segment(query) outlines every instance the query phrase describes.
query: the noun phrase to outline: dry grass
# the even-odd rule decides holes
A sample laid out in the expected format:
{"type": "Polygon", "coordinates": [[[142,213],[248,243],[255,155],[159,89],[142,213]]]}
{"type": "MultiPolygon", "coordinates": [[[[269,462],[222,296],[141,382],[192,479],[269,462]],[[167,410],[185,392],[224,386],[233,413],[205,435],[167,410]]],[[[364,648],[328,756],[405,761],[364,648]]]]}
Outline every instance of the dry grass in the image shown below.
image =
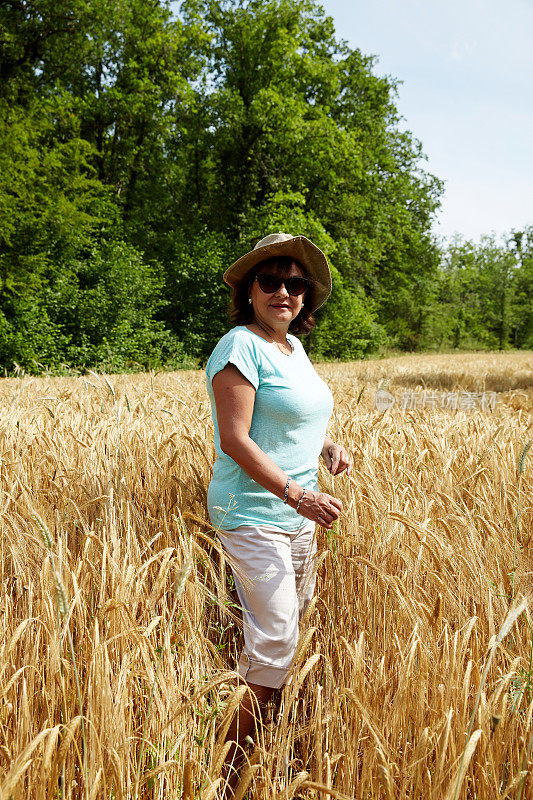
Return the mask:
{"type": "MultiPolygon", "coordinates": [[[[533,797],[531,771],[533,684],[531,657],[533,615],[526,607],[497,639],[515,596],[530,596],[533,510],[532,450],[524,458],[517,530],[518,460],[533,431],[533,354],[412,357],[318,367],[337,397],[331,431],[354,455],[353,475],[334,479],[322,470],[322,486],[342,498],[345,510],[336,535],[318,537],[321,551],[317,597],[297,660],[294,681],[259,734],[246,775],[249,796],[262,800],[301,798],[475,798],[483,800],[533,797]],[[493,412],[428,410],[376,412],[371,406],[378,382],[385,378],[392,393],[424,383],[427,388],[501,391],[493,412]],[[516,574],[511,574],[516,533],[516,574]]],[[[211,418],[202,372],[155,375],[3,380],[0,384],[1,525],[0,680],[0,800],[179,798],[216,798],[223,755],[222,730],[239,695],[232,667],[238,643],[236,620],[218,544],[206,523],[205,498],[213,458],[211,418]],[[67,598],[61,614],[55,593],[58,580],[67,598]],[[76,671],[80,681],[81,710],[76,685],[76,671]]]]}

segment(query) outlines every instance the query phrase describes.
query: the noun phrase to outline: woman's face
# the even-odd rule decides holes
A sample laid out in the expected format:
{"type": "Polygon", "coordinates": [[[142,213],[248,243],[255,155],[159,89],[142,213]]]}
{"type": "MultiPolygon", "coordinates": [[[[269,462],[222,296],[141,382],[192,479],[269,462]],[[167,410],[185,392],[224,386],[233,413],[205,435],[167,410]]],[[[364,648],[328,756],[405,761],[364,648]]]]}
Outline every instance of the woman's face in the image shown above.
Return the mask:
{"type": "MultiPolygon", "coordinates": [[[[284,283],[273,293],[264,293],[260,287],[258,282],[255,278],[249,290],[249,296],[251,297],[255,320],[276,329],[283,328],[287,329],[290,324],[298,315],[304,302],[305,294],[295,296],[289,295],[284,283]]],[[[272,267],[259,268],[259,273],[270,274],[284,278],[295,276],[305,277],[305,272],[294,262],[290,267],[279,269],[272,267]]]]}

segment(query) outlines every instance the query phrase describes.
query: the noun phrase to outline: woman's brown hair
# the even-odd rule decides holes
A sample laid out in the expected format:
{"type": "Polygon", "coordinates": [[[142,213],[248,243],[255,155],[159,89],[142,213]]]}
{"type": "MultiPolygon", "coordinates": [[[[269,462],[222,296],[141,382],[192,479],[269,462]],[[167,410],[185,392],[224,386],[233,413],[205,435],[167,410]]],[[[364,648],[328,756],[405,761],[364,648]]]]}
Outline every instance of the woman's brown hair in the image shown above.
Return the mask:
{"type": "Polygon", "coordinates": [[[293,264],[300,269],[305,277],[311,280],[311,286],[306,292],[303,306],[299,314],[289,325],[289,332],[296,334],[309,334],[315,326],[315,319],[306,304],[313,295],[312,280],[307,271],[300,262],[288,256],[280,256],[263,260],[250,270],[245,277],[233,290],[230,308],[230,319],[236,325],[248,325],[254,321],[254,314],[253,307],[249,302],[249,289],[257,274],[263,270],[267,269],[272,272],[278,273],[281,277],[289,271],[293,264]]]}

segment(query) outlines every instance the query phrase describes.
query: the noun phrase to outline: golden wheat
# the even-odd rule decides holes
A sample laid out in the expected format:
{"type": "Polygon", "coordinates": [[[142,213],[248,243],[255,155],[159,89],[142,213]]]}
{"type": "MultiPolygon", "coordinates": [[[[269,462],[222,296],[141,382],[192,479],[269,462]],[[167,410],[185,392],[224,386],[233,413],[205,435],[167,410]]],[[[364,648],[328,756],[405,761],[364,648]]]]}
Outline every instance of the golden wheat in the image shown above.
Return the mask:
{"type": "MultiPolygon", "coordinates": [[[[295,662],[293,679],[262,725],[248,755],[238,799],[396,798],[523,798],[532,797],[533,623],[530,600],[533,523],[533,449],[518,459],[533,436],[533,357],[532,353],[411,356],[317,368],[333,389],[336,405],[330,433],[347,447],[354,459],[352,475],[333,478],[321,467],[321,486],[343,499],[344,512],[335,533],[319,532],[319,581],[295,662]],[[372,407],[378,383],[392,392],[496,391],[499,399],[493,410],[393,409],[380,413],[372,407]]],[[[213,456],[211,416],[202,371],[143,375],[5,379],[0,382],[1,533],[0,542],[0,800],[216,798],[222,788],[223,738],[241,691],[233,669],[239,648],[239,613],[228,584],[225,558],[207,521],[205,503],[213,456]]]]}

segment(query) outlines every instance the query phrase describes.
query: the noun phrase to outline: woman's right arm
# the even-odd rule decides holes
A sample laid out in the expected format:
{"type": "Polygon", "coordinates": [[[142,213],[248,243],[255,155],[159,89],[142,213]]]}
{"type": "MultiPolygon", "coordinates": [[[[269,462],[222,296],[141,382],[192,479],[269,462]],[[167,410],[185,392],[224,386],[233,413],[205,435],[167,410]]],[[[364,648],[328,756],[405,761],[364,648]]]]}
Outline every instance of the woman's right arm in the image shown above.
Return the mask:
{"type": "MultiPolygon", "coordinates": [[[[289,476],[249,437],[255,399],[255,388],[233,364],[229,363],[212,378],[212,385],[216,407],[221,446],[222,451],[233,459],[252,479],[279,498],[283,499],[286,483],[289,476]]],[[[330,529],[343,508],[341,501],[325,493],[314,492],[307,490],[299,509],[300,514],[326,528],[330,529]]],[[[295,509],[304,489],[291,479],[288,494],[288,504],[295,509]]]]}

